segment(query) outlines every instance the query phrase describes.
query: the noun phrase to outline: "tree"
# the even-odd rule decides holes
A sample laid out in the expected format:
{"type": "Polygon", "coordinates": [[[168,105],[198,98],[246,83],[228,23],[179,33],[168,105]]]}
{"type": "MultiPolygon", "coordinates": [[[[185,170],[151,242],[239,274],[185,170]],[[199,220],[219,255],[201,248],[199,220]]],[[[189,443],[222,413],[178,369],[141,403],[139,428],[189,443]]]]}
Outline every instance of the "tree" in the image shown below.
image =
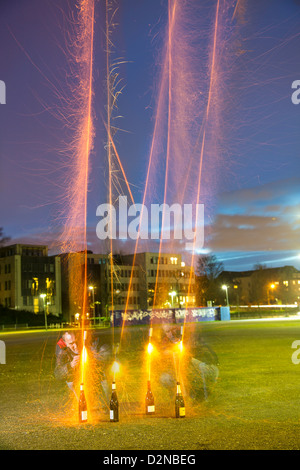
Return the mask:
{"type": "Polygon", "coordinates": [[[3,233],[3,229],[4,228],[0,227],[0,247],[2,246],[10,240],[10,237],[5,237],[3,233]]]}
{"type": "Polygon", "coordinates": [[[252,279],[251,287],[250,292],[250,301],[254,304],[267,304],[269,300],[269,292],[268,287],[273,279],[272,274],[265,264],[258,263],[254,265],[254,271],[251,277],[252,279]]]}
{"type": "Polygon", "coordinates": [[[216,302],[216,301],[220,295],[220,288],[218,278],[221,273],[224,269],[223,263],[218,261],[215,255],[202,255],[198,258],[196,270],[197,280],[197,303],[200,305],[206,305],[207,301],[211,301],[216,302]]]}

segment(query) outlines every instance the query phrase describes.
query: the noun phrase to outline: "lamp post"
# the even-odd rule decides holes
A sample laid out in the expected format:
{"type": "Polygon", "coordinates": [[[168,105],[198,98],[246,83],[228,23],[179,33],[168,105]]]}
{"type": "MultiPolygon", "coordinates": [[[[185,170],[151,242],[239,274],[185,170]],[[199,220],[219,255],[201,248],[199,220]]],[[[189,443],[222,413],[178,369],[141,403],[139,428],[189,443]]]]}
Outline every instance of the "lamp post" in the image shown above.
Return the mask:
{"type": "Polygon", "coordinates": [[[222,288],[222,289],[226,291],[226,305],[229,306],[228,291],[228,287],[227,285],[223,285],[222,288]]]}
{"type": "Polygon", "coordinates": [[[95,310],[95,297],[94,288],[95,290],[94,286],[90,285],[89,287],[88,285],[88,288],[92,293],[93,310],[93,315],[94,319],[93,320],[93,324],[95,324],[95,319],[96,315],[95,310]]]}
{"type": "Polygon", "coordinates": [[[172,308],[173,306],[173,301],[174,295],[175,297],[177,293],[174,291],[170,292],[169,295],[171,296],[172,308]]]}
{"type": "Polygon", "coordinates": [[[94,301],[95,303],[94,294],[94,286],[89,285],[91,286],[87,287],[90,288],[88,289],[92,291],[93,306],[94,309],[94,301]]]}
{"type": "Polygon", "coordinates": [[[44,311],[45,321],[45,328],[47,331],[47,314],[45,306],[45,302],[46,294],[40,294],[40,296],[43,300],[44,311]]]}

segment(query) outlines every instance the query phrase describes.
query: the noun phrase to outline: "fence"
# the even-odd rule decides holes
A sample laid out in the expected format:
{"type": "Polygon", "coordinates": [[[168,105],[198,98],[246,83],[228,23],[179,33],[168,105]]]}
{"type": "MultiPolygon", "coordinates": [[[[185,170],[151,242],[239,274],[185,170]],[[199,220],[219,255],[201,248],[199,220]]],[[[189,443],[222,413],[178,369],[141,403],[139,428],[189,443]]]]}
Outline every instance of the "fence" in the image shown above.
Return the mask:
{"type": "Polygon", "coordinates": [[[194,308],[180,309],[176,308],[172,309],[138,310],[130,310],[125,313],[123,310],[116,310],[111,318],[111,325],[116,326],[122,326],[124,321],[127,326],[134,325],[156,323],[181,323],[185,321],[188,322],[217,321],[226,321],[230,320],[230,311],[229,307],[205,307],[201,308],[194,308]]]}

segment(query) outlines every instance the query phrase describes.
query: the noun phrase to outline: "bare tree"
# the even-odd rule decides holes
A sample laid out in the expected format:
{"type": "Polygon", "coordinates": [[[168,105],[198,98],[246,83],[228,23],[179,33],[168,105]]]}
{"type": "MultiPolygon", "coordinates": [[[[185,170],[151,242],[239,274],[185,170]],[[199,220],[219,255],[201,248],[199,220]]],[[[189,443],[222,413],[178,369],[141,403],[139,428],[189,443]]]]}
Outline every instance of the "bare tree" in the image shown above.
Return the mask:
{"type": "Polygon", "coordinates": [[[211,301],[215,302],[219,296],[219,287],[218,278],[224,269],[223,263],[218,261],[215,255],[203,255],[199,256],[196,269],[196,275],[198,276],[197,283],[197,302],[201,305],[206,305],[207,301],[211,301]]]}

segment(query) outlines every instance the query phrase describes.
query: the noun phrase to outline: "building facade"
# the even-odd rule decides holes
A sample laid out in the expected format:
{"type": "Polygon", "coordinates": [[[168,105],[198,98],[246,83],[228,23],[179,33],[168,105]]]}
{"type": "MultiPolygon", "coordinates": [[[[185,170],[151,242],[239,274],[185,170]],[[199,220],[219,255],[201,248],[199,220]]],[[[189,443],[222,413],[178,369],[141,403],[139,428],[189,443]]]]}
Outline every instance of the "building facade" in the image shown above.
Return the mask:
{"type": "Polygon", "coordinates": [[[0,248],[0,304],[4,306],[12,309],[29,311],[35,313],[40,313],[45,311],[49,314],[58,315],[62,313],[61,298],[61,277],[60,258],[57,256],[48,256],[48,247],[44,245],[15,244],[0,248]]]}
{"type": "MultiPolygon", "coordinates": [[[[135,310],[140,309],[145,310],[153,308],[154,296],[156,285],[156,297],[155,304],[156,308],[195,306],[195,278],[194,271],[183,263],[180,254],[162,254],[158,263],[158,253],[141,253],[125,255],[114,255],[112,264],[109,255],[87,252],[87,302],[85,315],[92,317],[109,317],[110,310],[135,310]]],[[[74,304],[74,300],[70,294],[70,288],[69,273],[78,262],[78,256],[81,256],[82,285],[84,285],[84,272],[85,254],[66,254],[62,260],[62,285],[63,311],[68,313],[70,321],[74,321],[77,316],[82,316],[81,306],[74,304]]]]}
{"type": "Polygon", "coordinates": [[[220,276],[220,283],[227,283],[229,287],[229,294],[231,298],[231,303],[239,305],[274,304],[300,304],[300,272],[294,266],[285,266],[283,267],[270,268],[262,267],[254,270],[243,272],[228,272],[224,271],[220,276]]]}

